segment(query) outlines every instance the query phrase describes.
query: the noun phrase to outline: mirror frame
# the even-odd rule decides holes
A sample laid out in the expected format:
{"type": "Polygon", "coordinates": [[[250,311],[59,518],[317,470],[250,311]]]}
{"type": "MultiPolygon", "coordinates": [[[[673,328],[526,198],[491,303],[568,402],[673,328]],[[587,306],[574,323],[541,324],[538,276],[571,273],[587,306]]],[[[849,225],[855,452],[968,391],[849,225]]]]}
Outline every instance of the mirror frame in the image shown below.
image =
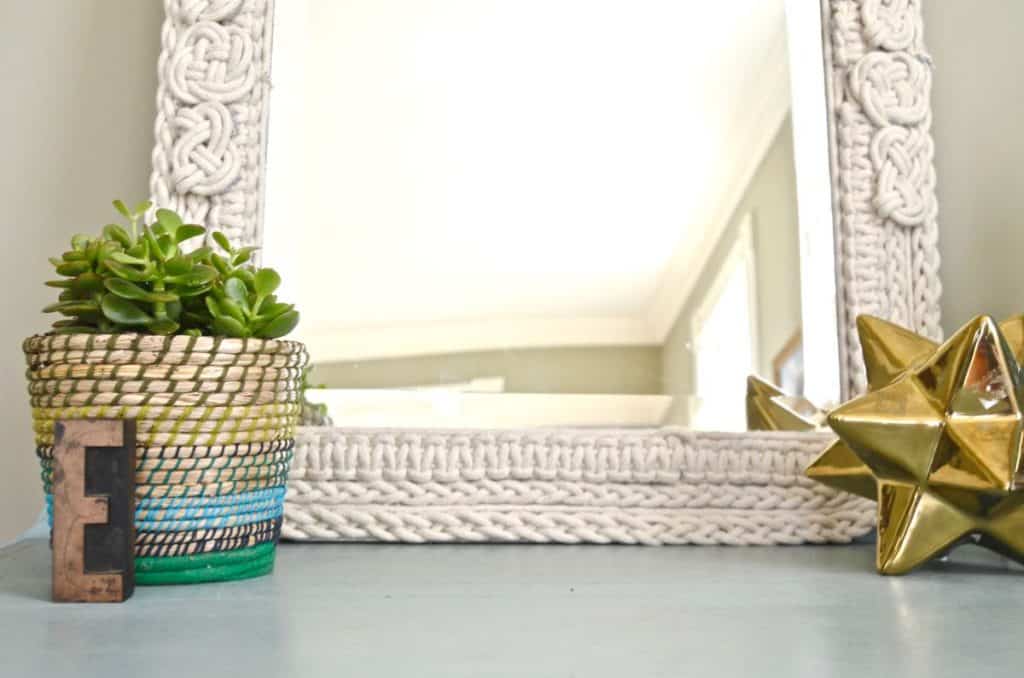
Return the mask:
{"type": "MultiPolygon", "coordinates": [[[[832,223],[808,220],[822,211],[800,200],[801,262],[832,262],[802,279],[802,303],[836,308],[835,328],[808,330],[807,342],[839,355],[839,390],[844,399],[865,391],[866,379],[856,331],[856,316],[866,313],[894,321],[930,338],[941,339],[938,235],[930,103],[931,63],[922,40],[921,0],[822,0],[818,6],[806,0],[787,0],[795,124],[827,126],[829,177],[797,171],[798,191],[804,196],[830,188],[832,223]],[[793,35],[820,55],[820,59],[795,58],[793,35]]],[[[154,204],[177,210],[186,219],[223,231],[235,244],[260,245],[262,237],[274,0],[164,0],[166,17],[162,28],[151,194],[154,204]]],[[[703,433],[667,429],[627,432],[601,429],[584,432],[567,430],[550,434],[581,440],[599,436],[604,446],[624,451],[663,445],[665,436],[675,436],[685,453],[748,454],[753,449],[807,448],[808,433],[703,433]]],[[[395,434],[414,441],[406,449],[457,454],[469,434],[442,430],[394,431],[308,428],[300,432],[293,478],[303,477],[316,449],[395,447],[395,434]]],[[[511,436],[526,443],[548,434],[526,431],[472,431],[479,436],[511,436]]],[[[824,147],[796,139],[796,153],[824,154],[824,147]]],[[[285,536],[331,536],[326,533],[302,533],[294,524],[285,536]]]]}

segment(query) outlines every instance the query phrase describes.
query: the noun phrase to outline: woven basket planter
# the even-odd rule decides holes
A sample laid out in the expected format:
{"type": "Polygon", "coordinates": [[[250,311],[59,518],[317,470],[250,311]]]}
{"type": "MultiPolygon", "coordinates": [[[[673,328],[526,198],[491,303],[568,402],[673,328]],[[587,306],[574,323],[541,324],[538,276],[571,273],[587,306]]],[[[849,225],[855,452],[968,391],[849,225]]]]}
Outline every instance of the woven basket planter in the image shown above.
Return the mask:
{"type": "Polygon", "coordinates": [[[35,335],[24,342],[35,438],[47,504],[51,508],[53,423],[59,420],[101,418],[131,418],[137,421],[135,546],[137,584],[170,584],[243,579],[272,571],[276,543],[280,535],[286,481],[293,453],[295,429],[301,409],[301,381],[308,357],[303,345],[291,341],[127,334],[107,335],[35,335]]]}

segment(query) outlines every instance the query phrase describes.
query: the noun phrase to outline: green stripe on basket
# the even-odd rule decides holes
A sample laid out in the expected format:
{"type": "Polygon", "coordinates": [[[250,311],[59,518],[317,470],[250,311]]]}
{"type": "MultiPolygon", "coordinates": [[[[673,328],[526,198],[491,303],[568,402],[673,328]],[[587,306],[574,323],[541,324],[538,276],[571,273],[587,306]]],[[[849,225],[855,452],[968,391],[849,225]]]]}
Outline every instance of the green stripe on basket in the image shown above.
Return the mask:
{"type": "Polygon", "coordinates": [[[171,557],[148,557],[135,559],[136,575],[136,584],[143,585],[192,584],[196,583],[232,581],[260,576],[270,573],[273,568],[276,544],[272,541],[254,547],[196,555],[171,557]]]}

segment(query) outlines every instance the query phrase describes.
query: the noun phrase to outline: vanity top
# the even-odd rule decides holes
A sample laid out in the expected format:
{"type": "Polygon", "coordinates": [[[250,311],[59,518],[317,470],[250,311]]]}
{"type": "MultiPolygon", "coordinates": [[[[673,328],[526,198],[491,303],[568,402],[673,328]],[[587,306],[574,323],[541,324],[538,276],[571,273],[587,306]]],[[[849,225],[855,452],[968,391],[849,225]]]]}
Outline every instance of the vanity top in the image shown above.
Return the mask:
{"type": "Polygon", "coordinates": [[[873,572],[874,545],[807,547],[661,547],[500,545],[282,544],[274,575],[251,581],[171,587],[140,587],[126,604],[54,604],[49,601],[50,554],[45,540],[30,539],[0,549],[0,675],[9,676],[279,676],[822,676],[826,675],[959,676],[1001,674],[1024,663],[1024,645],[1017,636],[1024,604],[1024,570],[986,552],[963,548],[951,562],[937,563],[903,578],[883,578],[873,572]]]}

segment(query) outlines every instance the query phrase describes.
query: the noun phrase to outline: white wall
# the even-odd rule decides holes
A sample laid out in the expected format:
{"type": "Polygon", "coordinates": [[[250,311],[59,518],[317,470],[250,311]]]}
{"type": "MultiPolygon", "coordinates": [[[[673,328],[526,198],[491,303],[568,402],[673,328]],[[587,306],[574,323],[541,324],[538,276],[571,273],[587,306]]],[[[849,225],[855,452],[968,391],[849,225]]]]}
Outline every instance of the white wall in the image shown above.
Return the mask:
{"type": "Polygon", "coordinates": [[[52,273],[46,258],[64,251],[71,233],[96,231],[115,216],[109,203],[115,196],[134,201],[146,198],[149,167],[162,4],[157,0],[9,0],[0,4],[0,76],[5,88],[0,113],[0,146],[3,150],[0,181],[4,241],[0,251],[0,290],[4,297],[0,339],[0,434],[5,442],[0,469],[0,543],[13,537],[32,522],[42,505],[42,491],[33,447],[20,342],[24,337],[49,327],[39,309],[54,298],[54,290],[42,286],[52,273]]]}
{"type": "Polygon", "coordinates": [[[925,42],[935,61],[933,88],[933,134],[936,146],[937,192],[939,208],[943,327],[947,335],[976,314],[988,313],[1000,318],[1024,311],[1024,266],[1024,201],[1024,90],[1021,86],[1024,61],[1020,43],[1024,21],[1024,3],[1019,0],[933,0],[924,4],[925,42]]]}

